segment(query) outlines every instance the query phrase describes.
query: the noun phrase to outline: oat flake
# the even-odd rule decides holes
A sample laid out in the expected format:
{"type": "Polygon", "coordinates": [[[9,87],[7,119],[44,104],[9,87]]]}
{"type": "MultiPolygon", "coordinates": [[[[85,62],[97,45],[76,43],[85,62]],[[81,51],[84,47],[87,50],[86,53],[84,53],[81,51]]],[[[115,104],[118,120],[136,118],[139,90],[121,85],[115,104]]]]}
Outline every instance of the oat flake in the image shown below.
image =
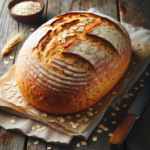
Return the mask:
{"type": "Polygon", "coordinates": [[[116,124],[116,121],[112,121],[112,124],[116,124]]]}
{"type": "Polygon", "coordinates": [[[35,145],[40,143],[39,142],[38,140],[34,142],[35,145]]]}
{"type": "Polygon", "coordinates": [[[140,84],[140,87],[144,87],[144,84],[140,84]]]}
{"type": "Polygon", "coordinates": [[[149,76],[149,72],[146,72],[145,75],[148,76],[149,76]]]}
{"type": "Polygon", "coordinates": [[[102,130],[100,129],[97,130],[98,133],[102,133],[102,130]]]}
{"type": "Polygon", "coordinates": [[[9,61],[4,61],[4,64],[9,64],[9,61]]]}
{"type": "Polygon", "coordinates": [[[117,114],[115,113],[111,113],[111,116],[115,116],[117,114]]]}
{"type": "Polygon", "coordinates": [[[95,135],[93,138],[93,141],[97,141],[97,137],[95,135]]]}
{"type": "Polygon", "coordinates": [[[13,124],[15,124],[15,119],[12,119],[11,122],[13,124]]]}
{"type": "Polygon", "coordinates": [[[81,145],[86,145],[87,144],[84,140],[83,142],[82,140],[81,145]]]}
{"type": "Polygon", "coordinates": [[[114,133],[109,133],[110,138],[113,134],[114,133]]]}
{"type": "Polygon", "coordinates": [[[71,119],[71,116],[66,116],[66,119],[71,119]]]}
{"type": "Polygon", "coordinates": [[[79,144],[78,142],[77,147],[80,147],[80,143],[79,144]]]}
{"type": "Polygon", "coordinates": [[[47,150],[50,150],[51,148],[52,147],[47,147],[47,150]]]}
{"type": "Polygon", "coordinates": [[[11,56],[8,58],[13,59],[14,59],[14,56],[11,56]]]}
{"type": "Polygon", "coordinates": [[[32,130],[35,131],[36,129],[35,125],[34,127],[33,125],[32,130]]]}

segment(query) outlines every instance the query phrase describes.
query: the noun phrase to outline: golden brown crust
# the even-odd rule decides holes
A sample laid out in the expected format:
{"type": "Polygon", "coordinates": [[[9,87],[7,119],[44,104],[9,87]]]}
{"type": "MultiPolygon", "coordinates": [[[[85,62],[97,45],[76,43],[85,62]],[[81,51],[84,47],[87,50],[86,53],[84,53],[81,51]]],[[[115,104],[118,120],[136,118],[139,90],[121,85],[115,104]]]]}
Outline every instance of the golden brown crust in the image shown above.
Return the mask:
{"type": "MultiPolygon", "coordinates": [[[[108,18],[101,17],[97,15],[89,13],[68,13],[54,18],[54,21],[49,25],[47,24],[41,27],[34,34],[38,33],[42,31],[48,31],[43,38],[42,36],[37,45],[32,47],[28,39],[20,53],[17,61],[16,70],[16,76],[17,84],[22,94],[29,103],[35,107],[46,112],[54,114],[67,114],[77,112],[85,109],[93,105],[109,92],[122,76],[127,68],[131,57],[131,45],[129,36],[115,23],[108,18]],[[110,35],[115,35],[114,40],[110,35]],[[101,31],[105,30],[106,34],[101,31]],[[61,40],[65,38],[65,42],[61,40]]],[[[29,37],[32,41],[33,36],[29,37]]]]}

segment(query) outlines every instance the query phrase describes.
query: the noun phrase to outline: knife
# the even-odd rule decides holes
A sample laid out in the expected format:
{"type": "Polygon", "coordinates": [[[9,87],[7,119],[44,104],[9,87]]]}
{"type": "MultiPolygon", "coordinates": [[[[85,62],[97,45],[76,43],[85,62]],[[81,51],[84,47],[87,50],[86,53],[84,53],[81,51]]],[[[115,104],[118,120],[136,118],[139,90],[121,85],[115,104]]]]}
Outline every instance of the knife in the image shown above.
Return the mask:
{"type": "Polygon", "coordinates": [[[136,120],[137,119],[139,118],[141,113],[144,108],[150,97],[150,77],[142,89],[133,103],[128,111],[126,116],[117,128],[112,136],[109,140],[109,145],[114,148],[116,148],[120,146],[121,146],[122,143],[128,134],[133,125],[136,120]]]}

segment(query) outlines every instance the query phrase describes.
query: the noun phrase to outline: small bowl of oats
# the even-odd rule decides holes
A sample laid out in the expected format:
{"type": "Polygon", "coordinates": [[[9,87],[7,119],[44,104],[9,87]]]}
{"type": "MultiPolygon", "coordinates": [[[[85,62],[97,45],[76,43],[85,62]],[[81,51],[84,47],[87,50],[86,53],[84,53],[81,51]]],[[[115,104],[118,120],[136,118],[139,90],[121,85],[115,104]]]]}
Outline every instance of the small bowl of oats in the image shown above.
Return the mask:
{"type": "Polygon", "coordinates": [[[44,2],[41,0],[13,0],[8,3],[7,8],[8,12],[13,19],[19,22],[26,23],[34,22],[35,21],[40,18],[43,13],[44,9],[44,2]]]}

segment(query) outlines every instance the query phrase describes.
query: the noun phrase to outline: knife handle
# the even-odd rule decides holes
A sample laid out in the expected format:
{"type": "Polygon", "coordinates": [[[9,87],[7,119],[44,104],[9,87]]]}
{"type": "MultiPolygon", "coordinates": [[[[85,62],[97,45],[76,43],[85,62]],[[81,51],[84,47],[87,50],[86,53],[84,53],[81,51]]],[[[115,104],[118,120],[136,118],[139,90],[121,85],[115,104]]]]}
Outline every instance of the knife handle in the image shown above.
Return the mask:
{"type": "Polygon", "coordinates": [[[109,145],[114,148],[116,148],[120,146],[121,146],[121,145],[129,132],[133,125],[136,119],[136,116],[131,114],[127,114],[126,116],[117,128],[112,136],[109,140],[109,145]]]}

